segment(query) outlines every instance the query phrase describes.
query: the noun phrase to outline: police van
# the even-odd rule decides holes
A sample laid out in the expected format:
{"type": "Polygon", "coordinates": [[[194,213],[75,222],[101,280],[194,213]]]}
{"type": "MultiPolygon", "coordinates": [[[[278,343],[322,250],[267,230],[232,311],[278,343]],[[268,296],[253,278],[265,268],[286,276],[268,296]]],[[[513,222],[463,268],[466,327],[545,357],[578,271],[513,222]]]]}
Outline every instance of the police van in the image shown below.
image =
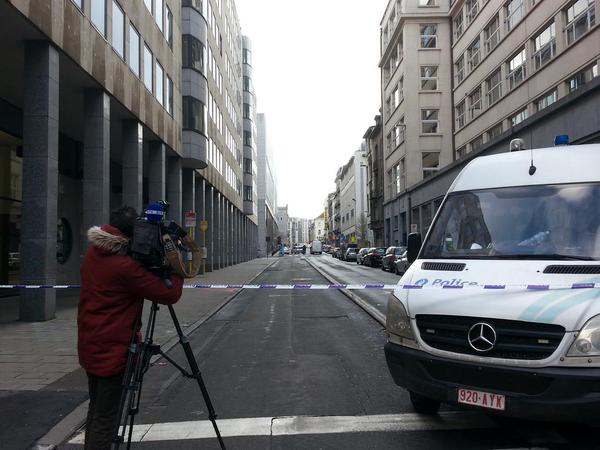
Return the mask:
{"type": "Polygon", "coordinates": [[[448,191],[423,242],[418,234],[409,235],[408,257],[412,264],[389,299],[385,353],[389,370],[396,384],[408,390],[414,409],[421,413],[437,413],[441,403],[460,404],[522,418],[561,420],[596,420],[600,405],[600,145],[593,144],[517,151],[476,158],[462,170],[448,191]]]}

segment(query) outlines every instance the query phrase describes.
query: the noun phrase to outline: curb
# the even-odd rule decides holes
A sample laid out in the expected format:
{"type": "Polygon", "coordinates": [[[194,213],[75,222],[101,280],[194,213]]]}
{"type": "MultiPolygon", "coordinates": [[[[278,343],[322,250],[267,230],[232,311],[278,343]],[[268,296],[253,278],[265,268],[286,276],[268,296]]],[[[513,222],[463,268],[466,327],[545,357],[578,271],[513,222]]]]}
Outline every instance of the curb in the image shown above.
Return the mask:
{"type": "MultiPolygon", "coordinates": [[[[385,315],[357,295],[350,291],[345,289],[338,290],[341,292],[381,325],[385,327],[386,323],[386,319],[385,315]]],[[[324,277],[332,284],[345,284],[338,281],[322,269],[319,268],[308,259],[310,258],[305,258],[305,259],[309,265],[324,277]]]]}
{"type": "MultiPolygon", "coordinates": [[[[59,445],[83,427],[87,414],[89,400],[86,400],[53,427],[29,449],[32,450],[54,450],[59,448],[59,445]]],[[[186,337],[193,333],[197,328],[210,319],[241,293],[245,289],[239,289],[212,310],[195,322],[186,328],[184,335],[186,337]]],[[[164,352],[167,353],[179,343],[179,337],[177,336],[161,345],[164,352]]],[[[279,260],[274,258],[272,262],[259,271],[251,280],[252,282],[279,260]]],[[[162,357],[161,355],[155,355],[151,360],[151,365],[162,357]]]]}

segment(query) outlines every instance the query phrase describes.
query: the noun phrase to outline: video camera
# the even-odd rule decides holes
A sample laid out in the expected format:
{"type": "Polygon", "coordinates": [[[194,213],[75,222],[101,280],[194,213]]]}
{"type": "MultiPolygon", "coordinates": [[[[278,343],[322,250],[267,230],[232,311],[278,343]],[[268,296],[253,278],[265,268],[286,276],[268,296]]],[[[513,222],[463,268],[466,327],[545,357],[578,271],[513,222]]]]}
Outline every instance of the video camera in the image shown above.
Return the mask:
{"type": "Polygon", "coordinates": [[[197,274],[200,260],[200,249],[192,238],[188,236],[185,230],[174,221],[165,222],[165,218],[169,205],[166,201],[159,201],[148,206],[145,211],[144,216],[137,218],[134,228],[133,235],[129,249],[131,256],[142,263],[147,269],[161,277],[168,286],[170,281],[168,276],[172,271],[186,278],[192,278],[197,274]],[[187,272],[183,259],[182,253],[192,252],[192,268],[187,272]]]}

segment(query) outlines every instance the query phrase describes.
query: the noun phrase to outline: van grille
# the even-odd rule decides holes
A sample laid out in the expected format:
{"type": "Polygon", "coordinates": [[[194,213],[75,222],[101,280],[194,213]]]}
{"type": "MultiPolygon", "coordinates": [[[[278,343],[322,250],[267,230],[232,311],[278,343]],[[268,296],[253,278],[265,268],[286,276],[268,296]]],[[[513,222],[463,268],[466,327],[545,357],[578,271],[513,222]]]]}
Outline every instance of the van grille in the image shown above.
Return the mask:
{"type": "Polygon", "coordinates": [[[499,319],[443,315],[417,315],[416,320],[421,338],[430,346],[437,349],[457,353],[499,358],[529,360],[539,360],[549,357],[556,349],[560,343],[565,333],[565,329],[558,325],[499,319]],[[475,351],[469,344],[468,333],[472,326],[481,322],[491,325],[495,330],[497,338],[493,349],[484,353],[475,351]]]}
{"type": "Polygon", "coordinates": [[[425,262],[421,265],[422,270],[443,271],[460,271],[465,270],[466,264],[462,263],[451,263],[429,262],[425,262]]]}
{"type": "Polygon", "coordinates": [[[543,273],[548,274],[600,274],[600,264],[595,265],[549,265],[544,269],[543,273]]]}

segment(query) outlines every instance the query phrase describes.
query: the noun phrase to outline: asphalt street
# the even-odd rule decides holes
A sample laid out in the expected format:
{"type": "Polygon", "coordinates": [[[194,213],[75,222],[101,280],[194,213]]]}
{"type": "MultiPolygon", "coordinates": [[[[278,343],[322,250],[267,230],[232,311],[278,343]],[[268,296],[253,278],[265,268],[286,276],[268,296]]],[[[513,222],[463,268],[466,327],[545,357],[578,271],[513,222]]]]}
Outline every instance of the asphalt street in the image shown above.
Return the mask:
{"type": "MultiPolygon", "coordinates": [[[[491,416],[480,410],[443,407],[438,416],[421,416],[412,411],[407,392],[394,385],[386,366],[383,351],[385,340],[383,327],[339,291],[305,291],[245,290],[193,333],[191,343],[219,418],[218,422],[228,449],[510,449],[515,448],[600,449],[599,430],[575,425],[532,423],[491,416]]],[[[140,414],[136,418],[133,449],[219,449],[207,417],[207,410],[195,381],[184,378],[166,361],[160,360],[146,373],[140,414]]],[[[263,284],[328,283],[306,260],[310,259],[320,265],[347,265],[348,279],[341,276],[345,269],[336,269],[341,282],[389,282],[400,277],[375,269],[356,267],[355,263],[332,262],[329,255],[313,256],[292,255],[281,258],[254,282],[263,284]]],[[[82,448],[79,432],[59,448],[70,450],[82,448]]],[[[169,355],[181,362],[185,362],[181,349],[177,346],[169,355]]]]}

